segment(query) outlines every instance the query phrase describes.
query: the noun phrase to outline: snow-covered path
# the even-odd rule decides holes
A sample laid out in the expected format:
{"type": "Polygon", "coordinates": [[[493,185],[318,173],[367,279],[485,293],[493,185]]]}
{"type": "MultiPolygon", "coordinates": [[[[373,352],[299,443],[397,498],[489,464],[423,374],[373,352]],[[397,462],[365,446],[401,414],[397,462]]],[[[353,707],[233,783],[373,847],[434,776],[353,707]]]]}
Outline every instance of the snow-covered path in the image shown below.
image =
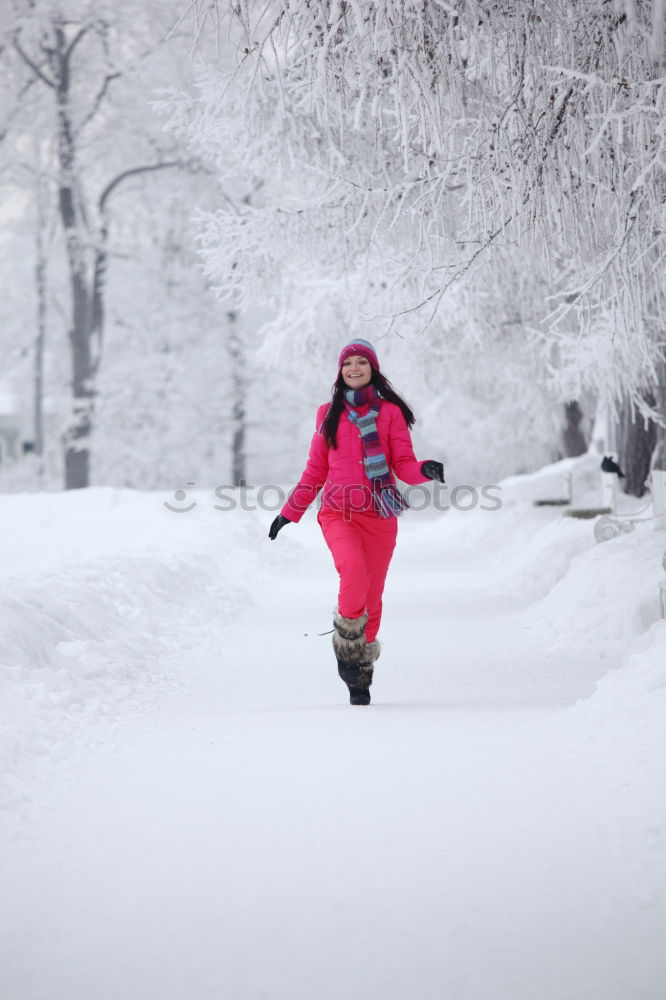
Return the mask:
{"type": "Polygon", "coordinates": [[[545,512],[535,523],[551,564],[529,575],[534,560],[511,547],[523,543],[509,517],[509,535],[460,520],[459,531],[443,530],[443,518],[412,515],[405,519],[385,601],[384,648],[369,709],[349,707],[325,636],[334,595],[332,568],[313,519],[283,531],[278,541],[253,554],[230,613],[191,627],[177,653],[189,656],[176,680],[71,745],[60,759],[38,770],[18,820],[6,820],[8,838],[3,851],[0,990],[5,1000],[286,1000],[347,998],[493,1000],[656,1000],[664,995],[664,911],[650,843],[636,856],[636,831],[627,827],[631,799],[618,801],[593,744],[587,745],[562,709],[587,695],[623,652],[596,642],[600,656],[578,643],[554,642],[547,602],[534,611],[534,601],[548,595],[576,552],[587,547],[580,524],[563,527],[545,512]]]}

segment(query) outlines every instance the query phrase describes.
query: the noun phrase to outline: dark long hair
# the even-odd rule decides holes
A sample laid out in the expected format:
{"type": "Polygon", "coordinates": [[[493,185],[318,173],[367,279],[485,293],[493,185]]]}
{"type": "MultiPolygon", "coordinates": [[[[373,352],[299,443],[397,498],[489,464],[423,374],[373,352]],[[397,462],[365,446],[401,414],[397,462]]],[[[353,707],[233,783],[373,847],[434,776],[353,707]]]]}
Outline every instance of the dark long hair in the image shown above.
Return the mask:
{"type": "MultiPolygon", "coordinates": [[[[345,405],[344,393],[347,387],[340,372],[333,386],[332,400],[321,428],[324,437],[329,447],[337,448],[337,432],[339,421],[345,405]]],[[[371,383],[378,391],[382,399],[393,403],[399,407],[409,428],[413,426],[415,419],[413,412],[407,403],[396,393],[388,379],[372,366],[371,383]]]]}

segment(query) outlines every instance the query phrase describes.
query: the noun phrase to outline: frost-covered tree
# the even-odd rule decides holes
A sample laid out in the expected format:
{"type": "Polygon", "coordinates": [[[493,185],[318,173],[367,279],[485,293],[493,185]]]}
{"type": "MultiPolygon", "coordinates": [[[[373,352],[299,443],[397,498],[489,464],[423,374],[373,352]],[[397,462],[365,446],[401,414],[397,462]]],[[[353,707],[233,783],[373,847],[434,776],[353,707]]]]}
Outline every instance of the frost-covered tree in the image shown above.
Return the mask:
{"type": "MultiPolygon", "coordinates": [[[[263,180],[262,199],[239,211],[225,203],[201,220],[205,257],[210,276],[243,306],[260,295],[270,301],[277,319],[266,331],[277,348],[312,337],[312,315],[323,316],[335,301],[348,329],[394,330],[428,343],[443,337],[451,352],[480,366],[496,362],[494,316],[502,323],[516,303],[508,275],[521,274],[530,314],[517,329],[515,346],[555,399],[563,403],[593,392],[608,406],[625,397],[643,415],[653,412],[647,392],[656,385],[663,348],[663,272],[665,229],[665,130],[664,21],[662,0],[519,0],[503,2],[420,0],[252,0],[195,4],[198,36],[211,32],[236,49],[234,64],[211,64],[201,74],[197,99],[172,103],[172,123],[227,178],[249,173],[263,180]],[[486,322],[451,325],[451,313],[477,316],[482,311],[486,322]]],[[[510,367],[501,371],[510,392],[516,391],[510,367]]]]}
{"type": "MultiPolygon", "coordinates": [[[[4,163],[14,165],[23,148],[39,139],[40,169],[35,182],[43,196],[55,206],[68,274],[68,334],[71,356],[71,408],[63,438],[66,487],[87,486],[90,475],[90,445],[105,326],[107,274],[110,260],[114,202],[121,188],[180,161],[171,141],[160,135],[159,125],[147,107],[148,95],[137,97],[137,86],[169,25],[149,3],[137,11],[132,5],[84,0],[12,0],[11,13],[3,25],[4,83],[10,99],[2,130],[4,163]]],[[[36,355],[43,350],[43,340],[37,342],[36,355]]],[[[43,266],[37,284],[44,280],[43,266]]]]}

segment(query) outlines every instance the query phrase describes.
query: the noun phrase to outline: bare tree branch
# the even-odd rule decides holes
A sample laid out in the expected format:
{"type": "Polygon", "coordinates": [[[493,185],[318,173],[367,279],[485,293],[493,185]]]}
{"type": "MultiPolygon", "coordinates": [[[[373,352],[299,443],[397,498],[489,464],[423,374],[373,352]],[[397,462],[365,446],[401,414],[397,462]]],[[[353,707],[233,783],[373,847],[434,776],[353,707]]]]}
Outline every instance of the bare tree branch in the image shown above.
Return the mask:
{"type": "Polygon", "coordinates": [[[122,72],[116,72],[111,74],[107,74],[96,96],[90,109],[81,122],[76,130],[75,134],[78,137],[87,124],[94,118],[107,92],[110,83],[114,80],[122,76],[122,72]]]}
{"type": "Polygon", "coordinates": [[[100,213],[103,214],[105,210],[108,198],[121,183],[130,177],[144,173],[156,171],[169,168],[183,166],[183,161],[179,160],[175,160],[149,165],[139,166],[123,171],[108,183],[101,193],[98,203],[100,213]]]}
{"type": "Polygon", "coordinates": [[[65,59],[69,60],[71,57],[75,48],[82,39],[90,30],[90,26],[83,26],[70,43],[65,52],[65,59]]]}
{"type": "Polygon", "coordinates": [[[13,44],[15,49],[19,55],[32,71],[45,83],[53,89],[55,89],[55,84],[27,54],[20,45],[17,35],[13,39],[13,44]]]}
{"type": "Polygon", "coordinates": [[[21,102],[26,94],[36,82],[35,76],[31,76],[21,88],[16,95],[14,107],[9,113],[4,124],[0,129],[0,143],[2,143],[8,134],[12,120],[19,113],[21,106],[21,102]]]}

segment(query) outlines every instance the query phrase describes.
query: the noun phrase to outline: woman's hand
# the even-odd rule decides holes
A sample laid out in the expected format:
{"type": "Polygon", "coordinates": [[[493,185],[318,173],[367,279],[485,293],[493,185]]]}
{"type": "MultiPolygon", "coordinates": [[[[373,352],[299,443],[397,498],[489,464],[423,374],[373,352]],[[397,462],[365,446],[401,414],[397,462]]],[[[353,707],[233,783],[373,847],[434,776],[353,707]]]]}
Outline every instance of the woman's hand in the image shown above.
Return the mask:
{"type": "Polygon", "coordinates": [[[287,524],[292,523],[289,519],[280,514],[273,521],[269,530],[269,538],[273,541],[277,536],[278,532],[287,524]]]}
{"type": "Polygon", "coordinates": [[[444,468],[442,463],[434,460],[427,460],[421,464],[421,471],[423,475],[432,480],[436,480],[444,484],[444,468]]]}

